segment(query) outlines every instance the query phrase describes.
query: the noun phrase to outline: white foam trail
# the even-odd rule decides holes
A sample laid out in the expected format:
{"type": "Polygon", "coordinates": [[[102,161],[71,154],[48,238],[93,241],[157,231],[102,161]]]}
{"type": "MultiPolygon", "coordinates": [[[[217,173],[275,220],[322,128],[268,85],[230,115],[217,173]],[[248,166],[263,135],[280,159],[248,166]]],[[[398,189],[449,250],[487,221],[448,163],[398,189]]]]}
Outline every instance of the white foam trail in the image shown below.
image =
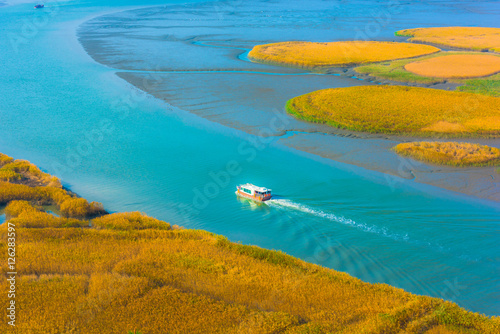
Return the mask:
{"type": "Polygon", "coordinates": [[[283,199],[272,199],[266,202],[268,205],[278,207],[285,208],[289,208],[293,209],[332,221],[346,225],[352,226],[366,232],[378,234],[392,239],[398,241],[408,241],[408,234],[402,235],[388,232],[386,228],[381,228],[374,226],[370,226],[366,224],[357,222],[351,219],[336,215],[332,213],[328,213],[323,211],[311,208],[305,205],[293,202],[289,200],[283,199]]]}
{"type": "MultiPolygon", "coordinates": [[[[312,208],[302,204],[296,203],[286,199],[271,199],[271,200],[264,202],[271,206],[284,209],[292,209],[326,219],[335,222],[354,227],[365,232],[378,234],[396,241],[404,241],[418,246],[429,247],[434,249],[442,253],[449,253],[451,250],[438,244],[426,241],[414,240],[410,240],[408,234],[401,234],[388,232],[387,228],[383,227],[372,226],[354,221],[354,220],[312,208]]],[[[477,262],[481,260],[481,258],[473,258],[467,255],[460,255],[459,259],[477,262]]]]}

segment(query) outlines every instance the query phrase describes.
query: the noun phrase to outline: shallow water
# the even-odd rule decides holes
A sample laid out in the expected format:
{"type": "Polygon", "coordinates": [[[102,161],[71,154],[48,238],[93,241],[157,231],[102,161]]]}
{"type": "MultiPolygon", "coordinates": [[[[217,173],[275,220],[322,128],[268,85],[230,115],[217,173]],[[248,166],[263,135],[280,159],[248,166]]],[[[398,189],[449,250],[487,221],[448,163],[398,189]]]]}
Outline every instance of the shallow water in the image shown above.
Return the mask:
{"type": "MultiPolygon", "coordinates": [[[[247,58],[248,51],[256,44],[299,39],[318,41],[350,39],[370,39],[404,41],[406,38],[394,37],[394,31],[405,27],[439,25],[443,21],[461,24],[457,18],[466,19],[469,24],[495,24],[495,10],[500,6],[491,4],[486,12],[484,3],[460,2],[414,3],[410,6],[396,2],[344,2],[234,1],[225,3],[207,3],[191,5],[143,8],[100,16],[86,22],[79,27],[79,38],[85,48],[94,59],[117,70],[117,75],[135,86],[172,105],[218,123],[256,135],[267,136],[279,136],[282,144],[343,162],[407,178],[416,177],[417,182],[428,183],[483,198],[500,201],[500,179],[492,168],[468,169],[466,173],[457,173],[453,168],[437,167],[410,162],[410,166],[403,166],[400,156],[390,149],[398,140],[380,140],[380,136],[372,136],[360,133],[353,135],[331,127],[299,121],[285,113],[284,106],[290,98],[320,89],[382,83],[359,79],[349,71],[344,73],[340,68],[327,75],[312,74],[296,69],[252,63],[247,58]],[[428,12],[440,13],[434,16],[428,12]],[[275,126],[278,117],[279,126],[275,126]]],[[[480,143],[500,148],[500,140],[482,139],[480,143]]]]}
{"type": "MultiPolygon", "coordinates": [[[[324,159],[283,146],[275,136],[264,139],[221,125],[220,112],[234,108],[236,112],[225,120],[247,127],[253,119],[241,105],[281,118],[271,108],[260,111],[263,101],[254,101],[245,94],[245,81],[255,91],[249,96],[258,97],[259,79],[249,80],[244,73],[204,74],[168,73],[173,107],[141,92],[117,76],[111,66],[148,63],[161,59],[161,53],[155,53],[157,39],[146,45],[142,36],[138,45],[114,54],[108,67],[97,63],[84,53],[73,32],[79,24],[104,11],[118,10],[111,1],[106,6],[69,2],[60,4],[58,12],[15,50],[8,38],[1,38],[2,76],[0,102],[0,151],[18,158],[28,159],[62,178],[66,186],[90,200],[102,201],[110,211],[136,210],[190,228],[200,228],[228,236],[231,240],[283,251],[310,261],[349,273],[366,281],[387,283],[417,293],[445,298],[471,310],[492,314],[498,314],[498,229],[500,209],[496,203],[482,201],[424,185],[324,159]],[[236,198],[234,185],[245,182],[271,187],[277,197],[267,204],[258,205],[236,198]],[[205,105],[204,118],[191,114],[200,105],[205,105]],[[205,115],[214,111],[214,123],[205,115]],[[212,90],[210,94],[199,94],[201,90],[212,90]],[[138,46],[143,46],[144,52],[136,53],[138,46]]],[[[296,93],[301,90],[330,84],[349,85],[351,79],[328,76],[333,81],[322,83],[326,76],[295,75],[301,71],[256,65],[237,58],[244,51],[233,52],[227,48],[213,48],[221,51],[195,53],[195,58],[177,57],[167,65],[184,70],[206,70],[211,68],[285,73],[286,82],[281,85],[276,76],[254,73],[249,75],[265,77],[261,87],[267,102],[279,105],[286,94],[285,83],[296,93]],[[272,84],[276,93],[264,94],[266,85],[272,84]]],[[[2,36],[20,34],[31,4],[1,7],[0,14],[2,36]]],[[[481,12],[485,5],[473,3],[455,9],[451,23],[467,18],[472,24],[488,22],[491,14],[481,12]]],[[[294,19],[317,23],[301,31],[301,38],[307,38],[325,24],[319,10],[305,19],[304,13],[294,19]]],[[[399,17],[388,30],[413,25],[429,5],[422,2],[415,14],[399,17]]],[[[343,10],[345,21],[366,22],[349,8],[343,10]]],[[[135,36],[130,32],[116,35],[115,45],[126,46],[123,35],[135,36]]],[[[350,30],[339,25],[340,35],[350,39],[350,30]]],[[[294,1],[289,16],[303,12],[294,1]]],[[[226,33],[233,30],[210,27],[206,29],[226,33]]],[[[174,35],[179,34],[186,22],[179,22],[174,35]]],[[[185,19],[179,6],[171,10],[185,19]]],[[[249,38],[263,38],[250,30],[249,38]]],[[[425,22],[432,23],[432,15],[425,15],[425,22]]],[[[129,24],[137,13],[127,12],[129,16],[129,24]]],[[[226,21],[216,19],[213,24],[221,25],[226,21]]],[[[123,29],[124,22],[120,21],[116,29],[123,29]]],[[[230,12],[240,15],[237,7],[230,12]]],[[[154,9],[142,13],[144,18],[154,9]]],[[[318,41],[326,35],[316,34],[318,41]]]]}

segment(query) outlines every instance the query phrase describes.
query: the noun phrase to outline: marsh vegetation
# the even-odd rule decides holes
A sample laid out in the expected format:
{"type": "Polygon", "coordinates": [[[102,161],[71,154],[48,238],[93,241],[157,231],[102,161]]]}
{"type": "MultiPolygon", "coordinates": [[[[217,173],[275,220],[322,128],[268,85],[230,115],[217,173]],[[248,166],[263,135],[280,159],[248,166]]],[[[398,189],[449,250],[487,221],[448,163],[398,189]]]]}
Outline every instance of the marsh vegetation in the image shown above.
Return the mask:
{"type": "Polygon", "coordinates": [[[411,142],[399,144],[393,148],[400,155],[413,158],[418,160],[441,165],[448,165],[460,167],[479,166],[496,166],[500,165],[500,149],[485,145],[457,142],[411,142]]]}
{"type": "MultiPolygon", "coordinates": [[[[139,213],[102,214],[88,224],[87,220],[54,217],[37,206],[41,198],[26,196],[26,189],[13,193],[10,186],[22,186],[34,189],[44,188],[47,194],[58,188],[53,186],[32,186],[4,181],[0,185],[0,195],[5,203],[8,222],[16,224],[17,242],[17,300],[19,307],[19,318],[14,333],[123,333],[128,331],[146,333],[361,333],[395,333],[403,331],[410,333],[497,333],[500,327],[499,319],[466,311],[453,303],[434,298],[414,295],[385,284],[368,284],[346,274],[305,262],[281,252],[230,242],[227,238],[204,231],[180,229],[139,213]]],[[[0,239],[6,240],[8,228],[6,222],[0,226],[0,239]]],[[[0,242],[0,251],[7,252],[7,242],[0,242]]],[[[1,280],[0,286],[5,292],[8,288],[6,280],[1,280]]],[[[6,330],[7,322],[1,322],[0,331],[6,330]]],[[[7,264],[3,262],[0,266],[5,272],[7,264]]]]}
{"type": "Polygon", "coordinates": [[[354,87],[328,89],[317,91],[294,98],[288,101],[286,107],[288,112],[298,118],[308,121],[327,124],[335,127],[364,132],[426,136],[465,137],[498,137],[500,133],[500,99],[476,94],[446,91],[426,88],[397,86],[358,86],[354,87]]]}
{"type": "Polygon", "coordinates": [[[434,53],[441,50],[432,46],[408,43],[379,42],[375,41],[348,41],[344,42],[314,43],[312,42],[285,42],[261,45],[255,46],[249,53],[249,58],[256,61],[285,66],[289,66],[319,70],[334,67],[342,67],[405,58],[409,58],[434,53]]]}
{"type": "Polygon", "coordinates": [[[465,49],[480,51],[489,51],[500,52],[500,28],[476,27],[434,27],[432,28],[420,28],[400,30],[396,32],[396,36],[401,36],[410,37],[409,41],[414,42],[427,43],[444,46],[465,49]]]}

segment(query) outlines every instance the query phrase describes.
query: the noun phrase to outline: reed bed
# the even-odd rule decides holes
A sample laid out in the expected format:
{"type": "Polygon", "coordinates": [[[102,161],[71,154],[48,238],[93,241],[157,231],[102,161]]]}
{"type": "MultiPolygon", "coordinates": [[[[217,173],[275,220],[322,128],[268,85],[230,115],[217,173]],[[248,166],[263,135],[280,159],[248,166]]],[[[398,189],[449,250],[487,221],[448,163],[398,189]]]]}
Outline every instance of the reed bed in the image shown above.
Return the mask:
{"type": "Polygon", "coordinates": [[[61,188],[61,184],[58,178],[43,172],[36,166],[25,160],[15,160],[5,155],[0,156],[0,181],[21,182],[25,184],[56,187],[61,188]]]}
{"type": "MultiPolygon", "coordinates": [[[[16,251],[17,261],[16,300],[18,318],[14,329],[4,321],[0,322],[0,332],[19,333],[81,333],[96,334],[136,332],[145,333],[398,333],[499,333],[500,319],[469,312],[441,299],[414,295],[385,284],[369,284],[345,274],[302,261],[283,253],[230,242],[227,238],[200,230],[166,229],[167,224],[137,213],[120,213],[94,219],[94,227],[67,227],[49,224],[25,228],[20,225],[16,227],[17,239],[16,251]]],[[[6,211],[11,224],[24,215],[26,219],[43,212],[31,202],[16,198],[9,201],[6,211]]],[[[8,299],[2,298],[0,314],[6,319],[8,299]]],[[[7,223],[0,226],[0,240],[7,238],[7,223]]],[[[7,280],[0,280],[0,290],[8,291],[7,280]]],[[[0,242],[0,252],[7,253],[7,242],[0,242]]],[[[7,261],[0,263],[0,270],[7,272],[7,261]]]]}
{"type": "Polygon", "coordinates": [[[500,99],[493,97],[476,94],[446,91],[426,88],[397,86],[358,86],[354,87],[329,89],[321,90],[293,98],[287,102],[286,108],[289,113],[300,119],[346,129],[365,132],[409,135],[451,137],[492,137],[496,138],[500,136],[500,99]]]}
{"type": "MultiPolygon", "coordinates": [[[[19,317],[16,329],[18,333],[54,333],[58,332],[109,333],[123,333],[129,330],[139,330],[143,333],[330,333],[334,332],[353,333],[423,333],[439,326],[451,333],[495,333],[500,323],[497,318],[490,318],[461,309],[457,305],[439,299],[414,295],[388,285],[365,283],[348,275],[304,262],[286,255],[256,248],[250,253],[248,247],[228,242],[218,242],[221,238],[210,233],[190,230],[136,230],[122,231],[86,228],[33,228],[18,230],[20,238],[18,249],[18,293],[19,317]],[[276,258],[283,258],[283,264],[276,263],[276,258]]],[[[0,229],[0,237],[5,238],[6,230],[0,229]]],[[[0,331],[7,330],[5,322],[0,325],[0,331]]],[[[7,287],[3,280],[0,286],[4,291],[7,287]]],[[[7,251],[3,243],[0,250],[7,251]]]]}
{"type": "Polygon", "coordinates": [[[432,46],[409,43],[380,42],[372,41],[356,41],[323,43],[303,42],[287,42],[275,43],[255,46],[250,52],[248,56],[254,61],[294,67],[313,69],[321,69],[335,67],[342,67],[405,58],[415,57],[433,53],[440,51],[439,49],[432,46]]]}
{"type": "Polygon", "coordinates": [[[92,225],[96,228],[102,228],[120,230],[143,229],[148,229],[152,228],[159,229],[163,229],[167,230],[171,228],[169,224],[154,218],[146,216],[146,215],[139,212],[128,212],[124,213],[116,213],[104,216],[97,218],[92,221],[92,225]]]}
{"type": "Polygon", "coordinates": [[[471,78],[489,76],[500,72],[500,57],[493,55],[447,55],[449,56],[436,57],[420,61],[417,61],[409,63],[404,66],[405,70],[423,76],[451,79],[456,78],[471,78]]]}
{"type": "Polygon", "coordinates": [[[63,218],[55,216],[31,205],[28,201],[12,201],[5,207],[5,213],[10,217],[10,222],[19,227],[32,228],[53,227],[57,228],[66,227],[85,227],[89,225],[88,221],[84,221],[70,218],[63,218]]]}
{"type": "Polygon", "coordinates": [[[101,203],[95,202],[90,203],[85,199],[79,198],[63,189],[54,187],[46,187],[42,186],[34,187],[23,184],[16,184],[3,181],[0,181],[0,205],[4,205],[13,200],[23,200],[42,205],[56,205],[63,216],[77,218],[89,218],[101,215],[106,213],[101,203]]]}
{"type": "Polygon", "coordinates": [[[421,28],[400,30],[396,32],[396,36],[405,36],[412,37],[408,40],[414,42],[427,43],[451,47],[474,50],[481,51],[489,51],[500,52],[500,28],[472,27],[435,27],[433,28],[421,28]]]}
{"type": "Polygon", "coordinates": [[[13,162],[14,160],[13,158],[6,155],[2,153],[0,153],[0,167],[3,167],[5,164],[13,162]]]}
{"type": "Polygon", "coordinates": [[[418,160],[441,165],[449,165],[459,167],[482,166],[496,166],[500,165],[500,149],[484,145],[458,142],[412,142],[399,144],[393,148],[399,155],[410,157],[418,160]]]}
{"type": "Polygon", "coordinates": [[[36,166],[27,161],[21,160],[15,160],[3,154],[0,154],[0,205],[4,205],[14,200],[20,200],[29,201],[41,205],[55,205],[63,216],[69,218],[92,218],[106,213],[101,203],[95,202],[89,203],[85,198],[79,198],[75,195],[62,188],[61,184],[59,179],[53,176],[43,172],[36,166]]]}

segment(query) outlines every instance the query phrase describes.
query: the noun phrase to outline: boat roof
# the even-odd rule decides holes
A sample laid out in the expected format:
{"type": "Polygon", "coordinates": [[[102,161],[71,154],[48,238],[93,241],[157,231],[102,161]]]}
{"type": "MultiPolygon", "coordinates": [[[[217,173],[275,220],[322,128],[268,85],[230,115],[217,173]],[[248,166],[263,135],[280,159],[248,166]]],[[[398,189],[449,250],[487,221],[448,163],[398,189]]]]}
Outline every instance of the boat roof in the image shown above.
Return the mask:
{"type": "Polygon", "coordinates": [[[264,187],[259,187],[249,183],[241,185],[241,187],[243,187],[252,190],[260,192],[265,192],[270,191],[272,190],[264,187]]]}

